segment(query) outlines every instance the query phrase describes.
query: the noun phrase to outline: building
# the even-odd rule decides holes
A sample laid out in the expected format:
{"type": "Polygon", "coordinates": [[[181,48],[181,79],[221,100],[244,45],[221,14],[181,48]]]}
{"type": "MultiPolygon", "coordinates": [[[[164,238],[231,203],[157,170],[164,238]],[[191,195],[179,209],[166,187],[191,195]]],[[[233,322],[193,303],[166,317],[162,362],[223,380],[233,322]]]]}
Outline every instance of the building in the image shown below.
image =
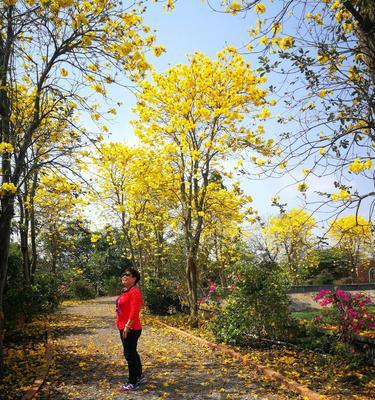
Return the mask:
{"type": "Polygon", "coordinates": [[[362,264],[358,267],[357,276],[357,283],[375,283],[375,259],[372,259],[367,261],[360,263],[362,264]]]}

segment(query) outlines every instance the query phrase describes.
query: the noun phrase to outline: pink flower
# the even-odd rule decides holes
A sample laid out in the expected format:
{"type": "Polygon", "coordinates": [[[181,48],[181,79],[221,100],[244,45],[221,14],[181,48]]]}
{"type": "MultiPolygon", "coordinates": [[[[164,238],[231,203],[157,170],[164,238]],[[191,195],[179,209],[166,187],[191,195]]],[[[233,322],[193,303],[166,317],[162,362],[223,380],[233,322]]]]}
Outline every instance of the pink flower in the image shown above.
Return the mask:
{"type": "Polygon", "coordinates": [[[331,294],[331,291],[327,289],[325,289],[321,290],[314,298],[314,301],[319,302],[317,301],[324,297],[328,294],[331,294]]]}
{"type": "Polygon", "coordinates": [[[208,289],[208,293],[210,294],[216,291],[217,287],[217,284],[213,282],[211,282],[209,287],[208,289]]]}
{"type": "Polygon", "coordinates": [[[345,301],[349,300],[350,295],[346,292],[342,291],[344,290],[337,289],[334,293],[334,295],[338,298],[340,298],[345,301]]]}

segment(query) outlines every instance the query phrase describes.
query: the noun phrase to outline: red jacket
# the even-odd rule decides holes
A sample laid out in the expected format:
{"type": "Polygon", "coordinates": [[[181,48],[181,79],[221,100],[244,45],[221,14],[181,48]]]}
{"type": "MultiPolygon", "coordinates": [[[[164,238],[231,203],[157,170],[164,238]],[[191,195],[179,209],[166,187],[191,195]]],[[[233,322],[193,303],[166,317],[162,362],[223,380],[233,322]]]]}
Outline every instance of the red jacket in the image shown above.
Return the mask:
{"type": "Polygon", "coordinates": [[[123,329],[129,320],[133,321],[130,328],[132,330],[138,330],[142,329],[142,327],[139,316],[140,311],[142,303],[142,296],[140,291],[138,287],[133,287],[126,291],[120,294],[116,301],[116,323],[119,330],[123,329]]]}

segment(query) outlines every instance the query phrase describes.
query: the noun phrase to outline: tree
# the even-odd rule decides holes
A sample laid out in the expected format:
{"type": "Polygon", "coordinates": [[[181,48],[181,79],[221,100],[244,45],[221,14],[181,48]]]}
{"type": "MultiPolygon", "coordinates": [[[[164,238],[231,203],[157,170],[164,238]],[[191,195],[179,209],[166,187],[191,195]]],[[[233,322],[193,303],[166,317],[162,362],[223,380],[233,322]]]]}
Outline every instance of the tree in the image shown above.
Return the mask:
{"type": "MultiPolygon", "coordinates": [[[[223,288],[227,288],[230,282],[230,278],[233,273],[233,266],[239,258],[239,253],[238,249],[243,238],[243,231],[246,221],[246,217],[253,211],[249,204],[252,200],[250,196],[244,195],[236,184],[232,190],[225,188],[221,180],[212,179],[207,191],[206,205],[207,211],[204,216],[205,222],[205,227],[202,233],[202,253],[206,255],[204,263],[200,257],[199,263],[200,269],[210,280],[220,284],[223,288]]],[[[215,172],[214,177],[219,173],[215,172]]]]}
{"type": "Polygon", "coordinates": [[[171,198],[169,189],[174,180],[170,168],[162,157],[147,147],[132,147],[119,143],[103,144],[94,158],[96,173],[99,184],[99,195],[97,199],[105,213],[107,221],[113,219],[113,224],[120,227],[128,249],[127,256],[132,261],[133,265],[140,269],[143,278],[145,274],[145,265],[154,266],[154,273],[161,268],[164,248],[164,236],[171,219],[170,215],[176,207],[175,201],[171,198]]]}
{"type": "Polygon", "coordinates": [[[33,164],[30,148],[35,140],[45,140],[38,136],[38,129],[45,123],[54,117],[59,118],[59,114],[52,116],[53,112],[62,109],[61,118],[68,119],[71,129],[83,138],[91,139],[86,131],[79,129],[74,110],[79,109],[89,111],[94,121],[100,120],[100,111],[97,104],[92,101],[89,90],[98,95],[106,96],[105,86],[116,81],[121,81],[125,71],[134,79],[140,78],[149,66],[144,58],[144,50],[152,45],[155,35],[147,35],[149,28],[143,27],[141,17],[142,7],[122,7],[120,3],[103,0],[93,2],[66,0],[37,1],[31,0],[6,0],[0,5],[0,107],[1,123],[0,140],[1,174],[0,196],[1,200],[0,223],[0,371],[3,370],[2,346],[4,330],[3,295],[7,272],[7,261],[17,188],[21,185],[27,163],[33,164]],[[26,108],[19,105],[26,100],[30,102],[27,119],[18,110],[26,108]]]}
{"type": "Polygon", "coordinates": [[[56,277],[57,268],[60,255],[62,249],[70,246],[75,247],[74,243],[70,241],[66,233],[69,226],[69,221],[75,217],[80,221],[79,209],[84,203],[80,196],[81,192],[79,184],[70,182],[63,174],[51,173],[41,170],[41,183],[36,192],[35,197],[35,204],[38,209],[40,218],[43,222],[41,229],[45,238],[44,243],[46,247],[46,253],[50,256],[51,268],[52,274],[56,277]]]}
{"type": "MultiPolygon", "coordinates": [[[[318,178],[329,177],[334,181],[332,189],[318,192],[322,196],[318,202],[320,207],[322,201],[334,212],[349,208],[360,210],[363,206],[368,207],[370,219],[375,199],[373,163],[374,157],[373,147],[375,140],[374,110],[375,83],[375,6],[372,0],[329,0],[319,1],[305,0],[301,1],[287,0],[274,3],[270,7],[257,0],[228,1],[224,1],[227,11],[233,14],[253,12],[258,16],[255,26],[248,30],[251,38],[247,49],[253,53],[257,49],[260,53],[259,61],[261,74],[275,72],[284,78],[272,81],[271,86],[280,99],[278,122],[283,126],[279,145],[282,150],[281,155],[263,169],[266,174],[279,175],[293,172],[300,191],[304,193],[309,192],[309,184],[318,178]],[[353,187],[351,180],[358,181],[357,187],[353,187]],[[303,164],[303,171],[298,169],[303,164]]],[[[219,2],[209,0],[209,4],[215,9],[221,8],[219,2]]]]}
{"type": "Polygon", "coordinates": [[[251,149],[257,154],[270,155],[273,147],[262,137],[263,127],[259,125],[251,129],[246,126],[245,115],[250,113],[264,120],[269,114],[266,98],[267,92],[258,86],[265,80],[255,74],[241,56],[227,49],[217,54],[217,60],[212,60],[200,53],[191,56],[188,65],[178,65],[161,74],[153,73],[153,82],[143,82],[135,110],[140,117],[134,122],[136,132],[142,141],[164,155],[173,169],[178,180],[177,190],[175,196],[179,203],[180,215],[185,243],[185,272],[190,310],[193,324],[197,322],[198,309],[197,294],[198,280],[197,257],[205,224],[205,214],[209,212],[208,194],[212,172],[218,169],[222,160],[245,149],[251,149]]]}
{"type": "MultiPolygon", "coordinates": [[[[26,291],[33,281],[37,266],[37,248],[36,243],[38,231],[38,225],[43,222],[38,220],[35,204],[35,194],[41,183],[41,171],[55,171],[56,175],[64,173],[72,177],[73,175],[80,176],[80,165],[78,161],[82,156],[80,150],[87,145],[77,129],[73,128],[69,122],[70,108],[62,106],[54,110],[51,106],[49,117],[41,123],[35,134],[35,138],[29,148],[26,157],[27,161],[24,166],[20,180],[22,184],[18,187],[16,208],[19,213],[18,227],[23,257],[24,287],[26,291]]],[[[14,111],[20,121],[29,119],[32,107],[33,99],[27,92],[27,87],[23,85],[21,91],[23,101],[16,104],[14,111]]]]}
{"type": "Polygon", "coordinates": [[[330,225],[330,228],[328,233],[332,240],[334,240],[336,245],[345,255],[351,271],[353,282],[357,275],[357,270],[360,261],[370,257],[369,255],[373,247],[373,239],[372,224],[361,216],[349,215],[332,221],[330,225]]]}
{"type": "Polygon", "coordinates": [[[306,270],[316,268],[318,261],[316,256],[314,247],[315,239],[313,234],[313,230],[316,226],[315,221],[311,215],[302,209],[292,209],[288,212],[285,212],[275,217],[270,218],[269,223],[264,229],[265,235],[270,238],[271,243],[273,247],[271,251],[277,254],[281,257],[286,265],[291,281],[296,284],[302,280],[306,270]]]}

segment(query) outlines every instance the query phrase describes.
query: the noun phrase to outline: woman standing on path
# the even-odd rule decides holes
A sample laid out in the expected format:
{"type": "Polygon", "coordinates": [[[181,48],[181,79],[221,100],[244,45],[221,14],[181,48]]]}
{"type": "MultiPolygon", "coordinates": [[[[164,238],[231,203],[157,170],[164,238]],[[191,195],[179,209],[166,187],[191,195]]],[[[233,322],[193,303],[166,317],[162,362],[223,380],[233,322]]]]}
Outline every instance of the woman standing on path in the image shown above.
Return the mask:
{"type": "Polygon", "coordinates": [[[129,373],[128,382],[120,388],[120,392],[135,390],[139,387],[139,384],[145,381],[145,377],[142,373],[142,366],[140,357],[137,351],[137,343],[142,331],[142,326],[139,317],[142,301],[142,296],[137,284],[140,279],[140,275],[138,271],[129,267],[124,273],[122,277],[122,282],[123,288],[120,295],[116,301],[116,322],[120,335],[124,350],[124,355],[128,365],[128,369],[129,373]]]}

